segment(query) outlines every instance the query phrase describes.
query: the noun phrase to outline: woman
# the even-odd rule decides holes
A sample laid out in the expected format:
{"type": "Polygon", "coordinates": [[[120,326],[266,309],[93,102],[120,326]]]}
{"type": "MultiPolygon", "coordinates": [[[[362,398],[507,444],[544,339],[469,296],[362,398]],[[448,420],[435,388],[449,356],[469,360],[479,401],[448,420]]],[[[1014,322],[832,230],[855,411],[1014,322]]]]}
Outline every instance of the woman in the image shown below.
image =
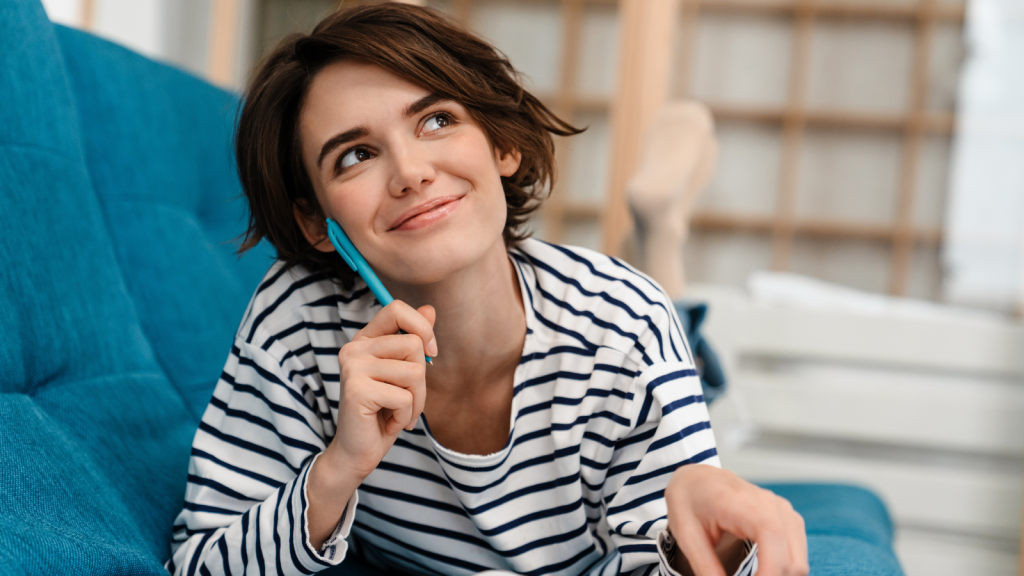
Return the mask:
{"type": "Polygon", "coordinates": [[[526,238],[521,226],[539,205],[553,178],[553,135],[578,134],[521,87],[510,64],[496,50],[431,10],[399,3],[349,9],[329,16],[309,35],[288,38],[268,57],[249,88],[237,136],[237,157],[252,216],[243,251],[266,237],[279,256],[254,295],[193,445],[184,509],[175,524],[170,567],[175,573],[314,573],[357,553],[379,568],[420,573],[473,573],[494,568],[533,574],[687,572],[711,575],[734,570],[747,551],[744,540],[758,542],[761,574],[807,574],[803,521],[786,502],[721,470],[692,359],[667,297],[655,284],[623,263],[586,250],[552,245],[526,238]],[[325,219],[337,220],[397,300],[383,309],[335,252],[326,235],[325,219]]]}

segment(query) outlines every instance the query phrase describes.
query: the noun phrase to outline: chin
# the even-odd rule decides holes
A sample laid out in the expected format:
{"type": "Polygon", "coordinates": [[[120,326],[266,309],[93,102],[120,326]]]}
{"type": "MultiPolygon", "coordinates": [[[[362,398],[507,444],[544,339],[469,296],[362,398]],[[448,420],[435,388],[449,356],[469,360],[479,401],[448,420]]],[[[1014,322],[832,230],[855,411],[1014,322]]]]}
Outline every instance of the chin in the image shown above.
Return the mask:
{"type": "Polygon", "coordinates": [[[418,285],[428,285],[441,282],[460,272],[480,263],[495,251],[495,243],[499,244],[504,253],[504,244],[500,229],[496,234],[489,231],[485,235],[476,230],[471,233],[443,234],[435,238],[423,239],[394,257],[392,261],[401,264],[394,268],[396,279],[403,283],[418,285]]]}

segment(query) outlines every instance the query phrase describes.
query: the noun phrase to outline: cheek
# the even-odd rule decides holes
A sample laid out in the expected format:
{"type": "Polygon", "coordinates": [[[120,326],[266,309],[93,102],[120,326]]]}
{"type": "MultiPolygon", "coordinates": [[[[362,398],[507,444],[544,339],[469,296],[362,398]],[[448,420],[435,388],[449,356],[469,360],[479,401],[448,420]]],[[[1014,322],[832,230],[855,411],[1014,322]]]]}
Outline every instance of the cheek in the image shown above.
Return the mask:
{"type": "Polygon", "coordinates": [[[350,185],[328,190],[327,195],[329,206],[329,213],[334,215],[334,219],[338,222],[355,243],[359,243],[358,237],[362,238],[372,233],[373,225],[373,217],[376,211],[373,202],[373,195],[365,193],[364,186],[350,185]]]}

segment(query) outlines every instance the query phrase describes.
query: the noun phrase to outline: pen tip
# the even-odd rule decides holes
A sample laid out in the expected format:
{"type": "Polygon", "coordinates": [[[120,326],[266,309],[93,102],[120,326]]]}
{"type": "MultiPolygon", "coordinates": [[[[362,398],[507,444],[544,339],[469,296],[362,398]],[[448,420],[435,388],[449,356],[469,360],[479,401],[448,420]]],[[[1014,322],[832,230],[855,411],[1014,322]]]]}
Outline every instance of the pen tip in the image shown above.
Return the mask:
{"type": "Polygon", "coordinates": [[[427,361],[429,362],[428,363],[432,366],[433,364],[432,359],[427,361]]]}

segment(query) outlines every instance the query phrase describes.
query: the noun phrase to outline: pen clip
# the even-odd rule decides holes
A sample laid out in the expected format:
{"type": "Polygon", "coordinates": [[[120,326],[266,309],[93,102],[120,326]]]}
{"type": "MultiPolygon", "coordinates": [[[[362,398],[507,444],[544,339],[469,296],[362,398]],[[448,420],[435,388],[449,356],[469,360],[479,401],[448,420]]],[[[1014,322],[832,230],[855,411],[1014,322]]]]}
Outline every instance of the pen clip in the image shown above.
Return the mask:
{"type": "Polygon", "coordinates": [[[327,220],[328,235],[331,242],[346,263],[354,272],[358,272],[356,262],[349,252],[349,248],[355,249],[350,240],[339,225],[329,217],[327,220]]]}

